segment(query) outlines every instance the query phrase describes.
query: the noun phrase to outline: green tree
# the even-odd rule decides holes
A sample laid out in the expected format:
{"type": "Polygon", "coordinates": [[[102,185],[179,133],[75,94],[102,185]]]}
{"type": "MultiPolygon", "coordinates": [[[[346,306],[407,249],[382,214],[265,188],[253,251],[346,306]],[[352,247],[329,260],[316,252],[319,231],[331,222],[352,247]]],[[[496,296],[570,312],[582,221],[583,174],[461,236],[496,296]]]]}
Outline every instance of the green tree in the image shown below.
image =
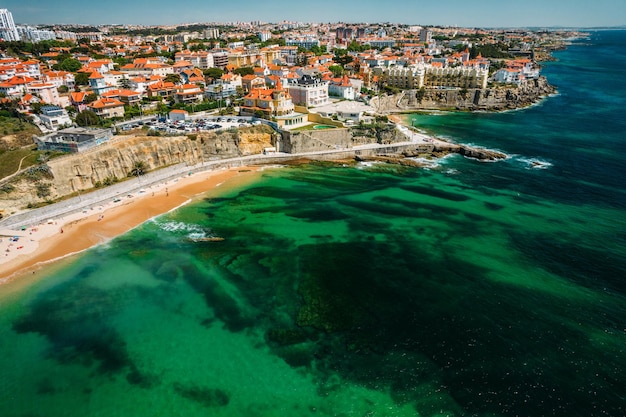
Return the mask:
{"type": "Polygon", "coordinates": [[[250,67],[242,67],[235,69],[233,72],[243,77],[243,76],[248,75],[253,75],[254,73],[254,68],[250,67]]]}
{"type": "Polygon", "coordinates": [[[342,76],[344,72],[344,68],[340,65],[332,65],[327,68],[333,73],[333,76],[337,78],[338,77],[342,76]]]}
{"type": "Polygon", "coordinates": [[[171,82],[175,84],[180,84],[181,82],[181,77],[179,74],[171,73],[173,74],[168,74],[164,79],[165,82],[171,82]]]}
{"type": "Polygon", "coordinates": [[[416,98],[419,103],[420,103],[423,101],[426,91],[424,87],[421,87],[420,89],[416,91],[416,98]]]}
{"type": "Polygon", "coordinates": [[[347,51],[352,52],[361,52],[367,50],[369,47],[369,45],[363,45],[359,44],[356,40],[352,40],[350,44],[347,47],[347,51]]]}
{"type": "Polygon", "coordinates": [[[41,108],[44,104],[42,103],[33,103],[30,105],[31,111],[35,114],[40,114],[42,113],[41,108]]]}
{"type": "Polygon", "coordinates": [[[91,103],[97,100],[98,100],[99,96],[95,93],[89,93],[85,98],[85,102],[87,103],[91,103]]]}
{"type": "Polygon", "coordinates": [[[221,69],[216,67],[214,68],[203,69],[203,75],[208,79],[219,79],[224,73],[225,72],[221,69]]]}
{"type": "Polygon", "coordinates": [[[59,67],[59,69],[64,71],[71,72],[77,72],[80,68],[81,70],[82,66],[81,62],[76,59],[72,58],[67,58],[60,62],[59,67]]]}
{"type": "Polygon", "coordinates": [[[80,73],[75,74],[75,84],[78,85],[89,85],[89,78],[90,74],[82,72],[78,72],[80,73]]]}
{"type": "Polygon", "coordinates": [[[346,51],[344,50],[338,50],[334,58],[334,62],[338,64],[339,65],[344,66],[352,62],[353,62],[354,58],[352,56],[348,55],[346,51]],[[343,51],[343,53],[339,53],[339,51],[343,51]]]}
{"type": "Polygon", "coordinates": [[[326,46],[324,45],[321,46],[315,45],[311,47],[310,50],[312,52],[317,56],[319,56],[325,54],[327,51],[326,46]]]}
{"type": "Polygon", "coordinates": [[[138,177],[145,174],[147,170],[147,167],[144,161],[135,161],[131,170],[128,174],[129,178],[131,176],[136,176],[138,177]]]}
{"type": "Polygon", "coordinates": [[[141,110],[139,106],[135,105],[131,106],[127,105],[128,106],[124,106],[124,115],[125,119],[126,117],[130,118],[137,117],[141,115],[141,110]]]}
{"type": "Polygon", "coordinates": [[[65,107],[66,112],[67,112],[70,117],[74,117],[77,113],[77,109],[73,106],[70,105],[70,106],[65,107]]]}
{"type": "Polygon", "coordinates": [[[84,110],[77,114],[75,121],[79,126],[95,126],[99,124],[99,117],[91,110],[84,110]]]}
{"type": "Polygon", "coordinates": [[[167,105],[163,103],[158,103],[156,109],[158,114],[161,115],[167,115],[169,111],[169,109],[167,105]]]}
{"type": "Polygon", "coordinates": [[[62,94],[67,93],[69,91],[69,87],[65,85],[62,85],[57,88],[57,91],[62,94]]]}

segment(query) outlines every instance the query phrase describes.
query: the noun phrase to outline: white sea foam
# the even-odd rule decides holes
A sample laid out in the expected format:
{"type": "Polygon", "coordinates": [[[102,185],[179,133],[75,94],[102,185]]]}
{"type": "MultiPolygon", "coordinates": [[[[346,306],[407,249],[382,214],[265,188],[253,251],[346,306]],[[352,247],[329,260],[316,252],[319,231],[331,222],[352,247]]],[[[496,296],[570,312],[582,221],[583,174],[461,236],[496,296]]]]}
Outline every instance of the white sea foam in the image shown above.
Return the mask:
{"type": "Polygon", "coordinates": [[[203,239],[207,237],[207,234],[204,232],[191,232],[193,233],[189,233],[187,236],[188,239],[193,240],[203,239]]]}
{"type": "Polygon", "coordinates": [[[183,222],[168,221],[163,223],[157,223],[158,227],[162,230],[168,232],[173,232],[194,233],[202,233],[203,229],[199,225],[187,223],[183,222]]]}
{"type": "Polygon", "coordinates": [[[357,169],[364,169],[373,167],[377,165],[381,165],[383,163],[379,161],[360,161],[356,166],[357,169]]]}
{"type": "Polygon", "coordinates": [[[196,224],[182,222],[168,221],[169,222],[159,223],[157,221],[157,226],[162,230],[183,238],[194,241],[201,240],[207,238],[214,237],[213,232],[209,229],[196,224]]]}
{"type": "Polygon", "coordinates": [[[553,164],[545,160],[537,158],[530,158],[518,157],[516,160],[524,164],[526,169],[545,169],[552,168],[553,164]]]}
{"type": "Polygon", "coordinates": [[[412,157],[410,158],[406,158],[418,163],[422,165],[424,169],[432,169],[436,168],[440,166],[440,160],[436,158],[434,159],[425,158],[421,157],[412,157]]]}

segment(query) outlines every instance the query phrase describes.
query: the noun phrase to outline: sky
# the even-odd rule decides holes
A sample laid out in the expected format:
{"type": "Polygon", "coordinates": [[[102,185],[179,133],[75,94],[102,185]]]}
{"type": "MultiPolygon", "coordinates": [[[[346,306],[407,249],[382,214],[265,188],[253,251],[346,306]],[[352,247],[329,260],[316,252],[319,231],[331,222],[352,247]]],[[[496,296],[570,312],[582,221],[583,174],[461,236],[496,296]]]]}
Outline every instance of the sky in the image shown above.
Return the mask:
{"type": "Polygon", "coordinates": [[[589,27],[626,25],[626,0],[408,0],[318,0],[308,1],[286,0],[192,0],[181,1],[163,0],[111,0],[100,2],[80,0],[63,0],[57,3],[46,0],[4,0],[0,8],[7,8],[12,14],[16,24],[74,24],[97,25],[113,24],[168,25],[188,23],[261,21],[275,23],[286,21],[312,22],[381,23],[385,22],[429,26],[489,27],[589,27]]]}

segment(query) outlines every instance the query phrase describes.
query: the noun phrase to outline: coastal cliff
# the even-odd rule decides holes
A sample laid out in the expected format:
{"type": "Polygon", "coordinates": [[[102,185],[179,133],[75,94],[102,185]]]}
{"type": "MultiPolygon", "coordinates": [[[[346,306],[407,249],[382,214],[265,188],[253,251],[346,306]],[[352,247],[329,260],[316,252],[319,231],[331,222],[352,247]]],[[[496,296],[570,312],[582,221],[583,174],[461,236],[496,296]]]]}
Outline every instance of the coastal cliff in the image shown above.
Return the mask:
{"type": "Polygon", "coordinates": [[[458,153],[465,156],[482,160],[494,160],[507,157],[502,154],[437,140],[426,143],[407,143],[407,137],[391,122],[371,125],[319,130],[285,131],[279,134],[266,125],[215,132],[200,132],[182,136],[118,136],[108,142],[88,151],[76,154],[70,154],[51,160],[46,164],[31,168],[27,172],[4,184],[0,190],[0,214],[6,215],[98,188],[105,187],[135,175],[183,163],[190,167],[201,163],[251,155],[262,155],[266,148],[280,148],[282,160],[286,160],[285,155],[292,154],[296,157],[303,157],[302,153],[313,153],[307,158],[316,158],[315,152],[320,153],[317,157],[329,160],[352,158],[359,160],[374,160],[405,165],[422,166],[407,159],[415,156],[435,158],[450,153],[458,153]]]}
{"type": "Polygon", "coordinates": [[[518,86],[505,85],[482,89],[441,89],[407,90],[390,99],[375,102],[378,111],[393,112],[423,110],[449,110],[472,111],[497,111],[508,110],[526,107],[539,101],[544,97],[556,93],[556,88],[549,83],[545,77],[540,77],[539,79],[527,81],[518,86]]]}
{"type": "Polygon", "coordinates": [[[0,212],[7,214],[81,192],[112,184],[133,175],[139,169],[144,172],[182,163],[192,165],[200,162],[262,153],[264,148],[273,146],[277,134],[268,126],[257,126],[249,128],[216,132],[202,132],[187,136],[166,137],[152,136],[118,136],[109,142],[85,152],[67,155],[48,161],[46,165],[38,168],[33,168],[4,185],[0,191],[0,212]]]}

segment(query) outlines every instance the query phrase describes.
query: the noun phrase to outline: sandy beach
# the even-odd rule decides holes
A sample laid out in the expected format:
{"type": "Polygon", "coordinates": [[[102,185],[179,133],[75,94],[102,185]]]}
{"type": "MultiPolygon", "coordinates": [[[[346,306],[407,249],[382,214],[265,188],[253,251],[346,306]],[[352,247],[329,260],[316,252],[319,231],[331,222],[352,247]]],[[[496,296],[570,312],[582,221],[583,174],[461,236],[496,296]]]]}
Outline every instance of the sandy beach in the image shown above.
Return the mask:
{"type": "Polygon", "coordinates": [[[172,210],[225,183],[235,185],[242,181],[254,179],[254,173],[259,171],[259,167],[241,167],[224,170],[202,172],[152,186],[141,193],[126,197],[117,202],[108,202],[85,211],[60,218],[55,218],[16,232],[17,241],[13,236],[0,236],[0,284],[8,283],[25,274],[35,274],[37,270],[47,263],[67,257],[108,241],[124,233],[154,217],[172,210]]]}

